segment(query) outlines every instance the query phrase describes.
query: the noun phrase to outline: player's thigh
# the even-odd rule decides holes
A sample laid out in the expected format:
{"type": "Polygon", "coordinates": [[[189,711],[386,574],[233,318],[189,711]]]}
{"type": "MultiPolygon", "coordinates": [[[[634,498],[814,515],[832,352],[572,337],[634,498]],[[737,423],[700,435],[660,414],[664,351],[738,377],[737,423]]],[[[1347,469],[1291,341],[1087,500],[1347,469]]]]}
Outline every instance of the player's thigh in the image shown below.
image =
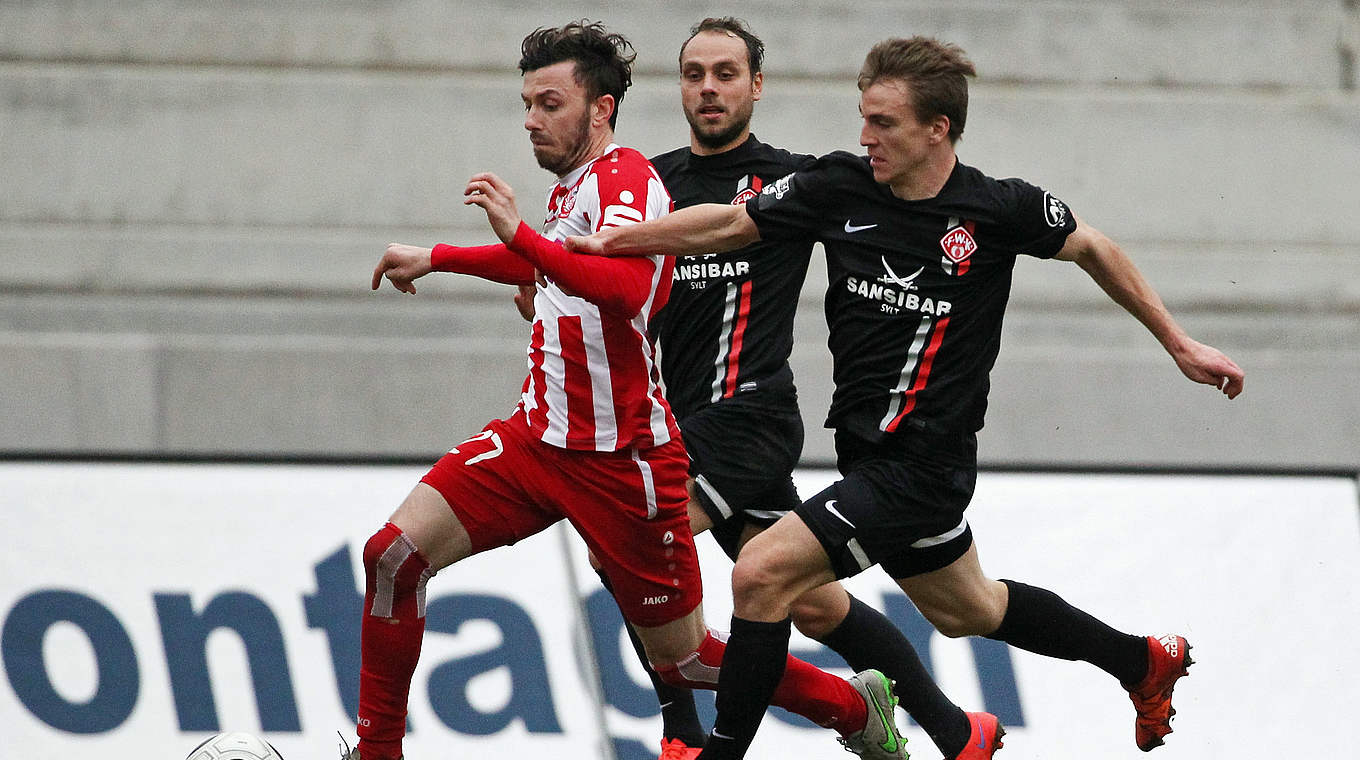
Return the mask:
{"type": "Polygon", "coordinates": [[[424,482],[419,482],[388,520],[409,538],[434,570],[442,569],[472,554],[472,545],[468,532],[439,491],[424,482]]]}
{"type": "MultiPolygon", "coordinates": [[[[844,620],[849,611],[850,596],[841,583],[832,581],[804,591],[791,603],[790,616],[795,627],[806,636],[817,639],[831,632],[844,620]]],[[[753,538],[766,530],[768,526],[747,523],[739,538],[739,543],[742,548],[753,538]]]]}
{"type": "Polygon", "coordinates": [[[895,580],[943,569],[961,557],[972,543],[972,531],[963,515],[972,497],[975,469],[967,462],[938,464],[920,456],[914,459],[904,452],[853,462],[844,477],[803,502],[796,511],[818,539],[830,560],[838,578],[851,577],[878,563],[895,580]]]}
{"type": "Polygon", "coordinates": [[[517,416],[507,421],[495,420],[482,431],[452,449],[429,470],[414,493],[415,500],[409,518],[417,522],[417,529],[432,535],[441,564],[427,554],[432,564],[442,567],[476,553],[508,545],[538,533],[563,517],[541,494],[560,487],[542,465],[557,450],[537,440],[517,416]]]}
{"type": "Polygon", "coordinates": [[[705,532],[714,527],[714,521],[707,512],[696,490],[697,486],[693,478],[686,478],[686,490],[687,500],[686,507],[690,525],[691,533],[696,536],[705,532]]]}
{"type": "Polygon", "coordinates": [[[976,545],[971,543],[967,550],[949,565],[934,571],[897,579],[898,585],[911,599],[923,616],[943,633],[950,636],[985,635],[993,632],[999,627],[1006,608],[1008,593],[1004,584],[986,577],[981,566],[976,545]]]}
{"type": "Polygon", "coordinates": [[[828,557],[818,539],[796,513],[789,513],[749,540],[741,550],[733,570],[732,580],[734,605],[738,614],[760,620],[782,618],[802,593],[837,579],[828,557]]]}

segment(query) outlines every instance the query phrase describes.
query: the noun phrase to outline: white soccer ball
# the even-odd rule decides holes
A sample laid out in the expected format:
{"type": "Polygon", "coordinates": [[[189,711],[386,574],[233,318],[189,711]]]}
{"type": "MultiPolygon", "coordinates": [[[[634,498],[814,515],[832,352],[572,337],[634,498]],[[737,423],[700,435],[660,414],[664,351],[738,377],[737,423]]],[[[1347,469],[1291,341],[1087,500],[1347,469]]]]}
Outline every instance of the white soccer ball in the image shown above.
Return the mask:
{"type": "Polygon", "coordinates": [[[264,739],[245,732],[226,732],[208,738],[190,752],[186,760],[283,760],[282,755],[264,739]]]}

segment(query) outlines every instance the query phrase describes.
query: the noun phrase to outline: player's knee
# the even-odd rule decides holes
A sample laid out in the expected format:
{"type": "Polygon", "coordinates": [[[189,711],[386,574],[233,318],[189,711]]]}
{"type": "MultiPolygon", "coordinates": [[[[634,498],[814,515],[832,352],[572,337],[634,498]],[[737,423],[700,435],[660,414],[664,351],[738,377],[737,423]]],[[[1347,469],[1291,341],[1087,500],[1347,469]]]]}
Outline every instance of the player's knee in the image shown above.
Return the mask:
{"type": "Polygon", "coordinates": [[[743,550],[732,570],[732,587],[734,602],[740,608],[748,608],[753,605],[764,608],[774,605],[780,605],[787,609],[792,606],[793,596],[789,591],[789,580],[770,556],[743,550]]]}
{"type": "Polygon", "coordinates": [[[428,563],[411,540],[393,524],[388,523],[371,537],[365,545],[363,557],[367,589],[366,595],[371,601],[367,614],[382,617],[424,616],[424,592],[427,581],[433,574],[428,563]]]}
{"type": "Polygon", "coordinates": [[[938,632],[949,638],[958,638],[985,635],[995,630],[1000,621],[994,624],[986,606],[953,604],[946,606],[927,605],[919,608],[922,614],[938,632]]]}
{"type": "Polygon", "coordinates": [[[820,639],[833,631],[844,618],[841,610],[830,608],[822,600],[800,597],[793,602],[790,611],[790,616],[794,625],[801,634],[815,640],[820,639]]]}

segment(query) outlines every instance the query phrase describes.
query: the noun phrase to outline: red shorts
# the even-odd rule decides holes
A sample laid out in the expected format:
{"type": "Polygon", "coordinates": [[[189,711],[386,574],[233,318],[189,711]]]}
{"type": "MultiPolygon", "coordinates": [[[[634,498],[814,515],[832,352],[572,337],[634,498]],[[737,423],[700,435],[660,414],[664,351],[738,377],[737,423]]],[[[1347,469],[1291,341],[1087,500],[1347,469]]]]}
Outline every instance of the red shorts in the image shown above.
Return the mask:
{"type": "Polygon", "coordinates": [[[701,604],[702,588],[696,552],[688,521],[686,487],[688,458],[679,439],[653,449],[610,452],[573,451],[546,444],[532,434],[520,412],[505,420],[497,420],[441,458],[421,480],[441,493],[467,531],[475,553],[509,545],[541,531],[564,518],[571,522],[603,567],[625,619],[637,625],[652,627],[680,619],[701,604]]]}

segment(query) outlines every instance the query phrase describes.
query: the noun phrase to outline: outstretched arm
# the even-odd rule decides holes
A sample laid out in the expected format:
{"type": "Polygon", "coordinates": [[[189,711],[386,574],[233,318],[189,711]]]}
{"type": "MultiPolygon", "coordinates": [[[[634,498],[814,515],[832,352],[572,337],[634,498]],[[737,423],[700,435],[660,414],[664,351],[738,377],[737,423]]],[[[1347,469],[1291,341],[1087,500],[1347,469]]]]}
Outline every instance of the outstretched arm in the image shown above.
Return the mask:
{"type": "Polygon", "coordinates": [[[376,290],[385,276],[400,291],[415,295],[414,280],[433,271],[442,271],[473,275],[497,282],[518,285],[532,284],[534,277],[533,266],[502,244],[483,246],[463,247],[438,244],[433,249],[393,243],[388,246],[373,273],[371,287],[376,290]]]}
{"type": "Polygon", "coordinates": [[[715,204],[711,203],[688,207],[654,220],[632,225],[606,228],[588,236],[571,236],[563,242],[568,251],[609,256],[663,255],[674,256],[726,252],[760,240],[759,230],[742,205],[715,204]]]}
{"type": "Polygon", "coordinates": [[[1217,349],[1194,340],[1178,325],[1156,292],[1133,263],[1113,241],[1078,218],[1076,230],[1070,235],[1056,258],[1075,262],[1116,302],[1141,322],[1160,342],[1186,377],[1196,382],[1215,386],[1229,398],[1235,398],[1243,389],[1244,371],[1229,358],[1217,349]]]}

